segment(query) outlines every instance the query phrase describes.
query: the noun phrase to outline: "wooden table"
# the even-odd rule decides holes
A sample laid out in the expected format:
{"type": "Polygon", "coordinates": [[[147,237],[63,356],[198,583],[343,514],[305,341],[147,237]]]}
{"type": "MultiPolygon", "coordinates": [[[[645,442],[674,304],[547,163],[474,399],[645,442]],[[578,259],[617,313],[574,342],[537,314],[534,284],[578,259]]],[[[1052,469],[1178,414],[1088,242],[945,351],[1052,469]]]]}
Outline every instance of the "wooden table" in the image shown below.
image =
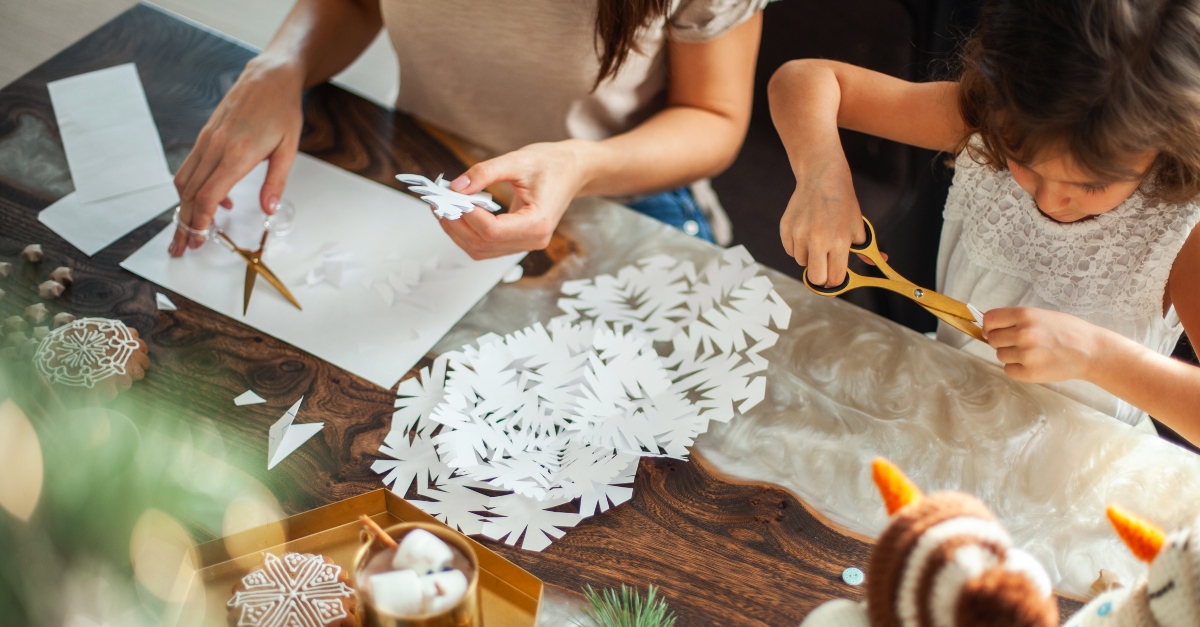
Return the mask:
{"type": "MultiPolygon", "coordinates": [[[[286,513],[296,513],[380,487],[380,477],[369,469],[390,424],[395,395],[224,316],[183,300],[171,315],[155,311],[155,286],[119,268],[119,263],[167,224],[164,216],[89,259],[37,222],[36,214],[71,188],[45,83],[126,62],[136,62],[172,167],[177,168],[210,114],[254,52],[145,5],[131,9],[0,92],[0,261],[14,261],[27,243],[41,243],[48,252],[41,274],[61,264],[75,268],[76,283],[50,307],[81,315],[115,317],[136,328],[148,343],[153,366],[148,376],[118,400],[132,414],[151,413],[218,434],[236,458],[254,460],[241,468],[270,489],[286,513]],[[263,464],[266,427],[303,393],[307,421],[325,421],[324,433],[268,473],[263,464]],[[250,387],[273,402],[233,413],[231,399],[250,387]]],[[[777,488],[722,480],[701,461],[642,460],[633,501],[585,521],[544,552],[535,554],[493,542],[492,548],[551,584],[575,591],[583,586],[658,585],[684,625],[795,625],[817,604],[834,597],[861,598],[862,590],[843,584],[838,576],[846,566],[866,567],[869,543],[831,529],[793,496],[777,488]]],[[[394,175],[403,171],[455,177],[464,167],[404,115],[388,111],[326,83],[307,92],[302,151],[377,182],[395,187],[394,175]]],[[[0,309],[7,317],[36,301],[37,270],[6,280],[0,309]]],[[[221,532],[207,521],[190,520],[190,532],[196,541],[210,540],[221,532]]],[[[554,261],[542,253],[525,261],[528,274],[546,273],[554,261]]]]}

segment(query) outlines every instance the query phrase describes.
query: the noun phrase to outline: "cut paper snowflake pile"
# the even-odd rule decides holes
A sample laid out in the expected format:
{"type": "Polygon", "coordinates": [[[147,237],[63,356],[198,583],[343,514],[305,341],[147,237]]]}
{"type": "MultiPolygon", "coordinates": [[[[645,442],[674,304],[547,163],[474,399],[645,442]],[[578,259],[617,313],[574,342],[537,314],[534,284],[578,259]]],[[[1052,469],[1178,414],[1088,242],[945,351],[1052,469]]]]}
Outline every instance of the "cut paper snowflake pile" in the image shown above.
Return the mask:
{"type": "Polygon", "coordinates": [[[564,284],[559,308],[566,313],[546,325],[536,324],[504,337],[488,334],[466,347],[439,357],[432,365],[401,384],[391,433],[372,468],[401,496],[416,482],[417,506],[466,533],[477,533],[537,552],[580,521],[629,500],[640,456],[688,457],[687,449],[712,421],[726,422],[763,400],[768,362],[761,352],[777,343],[778,330],[786,329],[792,313],[746,251],[741,247],[728,250],[698,273],[692,263],[665,256],[647,258],[614,274],[564,284]]]}
{"type": "Polygon", "coordinates": [[[464,214],[472,211],[478,206],[492,212],[500,211],[501,206],[493,200],[489,193],[484,192],[468,195],[450,190],[450,182],[445,180],[440,174],[435,181],[424,176],[412,174],[401,174],[396,176],[397,180],[410,186],[409,191],[418,194],[422,200],[430,204],[438,218],[457,220],[464,214]]]}

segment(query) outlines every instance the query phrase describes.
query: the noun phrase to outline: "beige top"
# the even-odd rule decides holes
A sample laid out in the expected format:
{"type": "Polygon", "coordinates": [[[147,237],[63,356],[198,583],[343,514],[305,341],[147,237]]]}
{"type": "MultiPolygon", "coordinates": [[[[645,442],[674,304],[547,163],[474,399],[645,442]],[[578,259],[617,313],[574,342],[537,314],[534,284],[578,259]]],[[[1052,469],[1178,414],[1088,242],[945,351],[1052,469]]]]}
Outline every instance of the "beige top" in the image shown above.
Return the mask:
{"type": "Polygon", "coordinates": [[[401,84],[397,107],[472,142],[493,156],[533,143],[574,138],[600,140],[635,127],[663,107],[667,80],[666,39],[699,43],[719,37],[760,10],[769,0],[673,0],[670,15],[646,28],[619,74],[591,90],[599,70],[598,46],[594,36],[596,0],[381,0],[382,14],[401,66],[401,84]]]}

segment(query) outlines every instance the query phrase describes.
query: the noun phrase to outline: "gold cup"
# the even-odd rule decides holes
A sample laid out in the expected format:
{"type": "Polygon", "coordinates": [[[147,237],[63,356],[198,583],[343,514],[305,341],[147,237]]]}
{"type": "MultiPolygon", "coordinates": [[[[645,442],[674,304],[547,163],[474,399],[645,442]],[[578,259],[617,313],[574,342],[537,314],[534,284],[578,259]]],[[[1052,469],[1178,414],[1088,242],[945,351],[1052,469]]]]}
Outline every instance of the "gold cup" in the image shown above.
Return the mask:
{"type": "Polygon", "coordinates": [[[362,545],[355,559],[354,578],[359,605],[362,610],[362,627],[483,627],[479,595],[479,565],[476,553],[464,537],[445,527],[424,523],[400,523],[384,530],[399,543],[411,531],[422,528],[458,550],[468,561],[472,570],[466,592],[458,603],[450,609],[441,612],[407,617],[399,617],[377,610],[371,598],[366,580],[360,578],[359,573],[363,571],[374,556],[386,548],[378,539],[364,529],[361,533],[362,545]]]}

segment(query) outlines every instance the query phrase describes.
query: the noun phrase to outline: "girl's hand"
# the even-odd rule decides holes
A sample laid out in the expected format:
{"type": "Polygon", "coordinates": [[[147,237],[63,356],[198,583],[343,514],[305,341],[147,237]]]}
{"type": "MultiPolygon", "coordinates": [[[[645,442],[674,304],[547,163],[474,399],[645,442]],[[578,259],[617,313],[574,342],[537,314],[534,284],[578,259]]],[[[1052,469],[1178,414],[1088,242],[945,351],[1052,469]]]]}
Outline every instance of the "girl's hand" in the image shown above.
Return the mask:
{"type": "Polygon", "coordinates": [[[865,242],[866,235],[861,212],[853,187],[850,169],[840,147],[826,158],[812,161],[812,168],[797,176],[797,187],[790,200],[780,224],[780,233],[785,250],[801,265],[807,267],[808,280],[815,285],[837,286],[845,279],[851,244],[865,242]]]}
{"type": "MultiPolygon", "coordinates": [[[[184,223],[198,230],[208,229],[218,206],[233,208],[227,196],[232,187],[264,159],[269,159],[268,170],[260,195],[261,208],[268,214],[276,209],[297,151],[303,120],[302,105],[303,76],[286,64],[274,64],[261,57],[251,62],[218,106],[201,132],[193,149],[180,168],[174,179],[180,198],[180,216],[184,223]]],[[[188,239],[184,232],[178,231],[168,250],[172,256],[181,256],[188,247],[196,248],[204,241],[199,238],[188,239]]]]}
{"type": "Polygon", "coordinates": [[[1094,361],[1099,353],[1098,348],[1105,330],[1068,314],[1028,307],[994,309],[984,314],[983,333],[989,345],[997,350],[997,357],[1004,365],[1005,373],[1014,379],[1036,383],[1056,382],[1073,379],[1087,380],[1094,361]]]}
{"type": "Polygon", "coordinates": [[[534,144],[475,165],[451,183],[451,189],[471,195],[499,182],[508,182],[514,191],[514,201],[506,214],[494,215],[485,210],[476,210],[465,214],[458,220],[439,220],[440,225],[456,244],[476,260],[491,258],[545,248],[569,204],[587,183],[584,164],[590,143],[578,140],[569,140],[560,142],[534,144]]]}

